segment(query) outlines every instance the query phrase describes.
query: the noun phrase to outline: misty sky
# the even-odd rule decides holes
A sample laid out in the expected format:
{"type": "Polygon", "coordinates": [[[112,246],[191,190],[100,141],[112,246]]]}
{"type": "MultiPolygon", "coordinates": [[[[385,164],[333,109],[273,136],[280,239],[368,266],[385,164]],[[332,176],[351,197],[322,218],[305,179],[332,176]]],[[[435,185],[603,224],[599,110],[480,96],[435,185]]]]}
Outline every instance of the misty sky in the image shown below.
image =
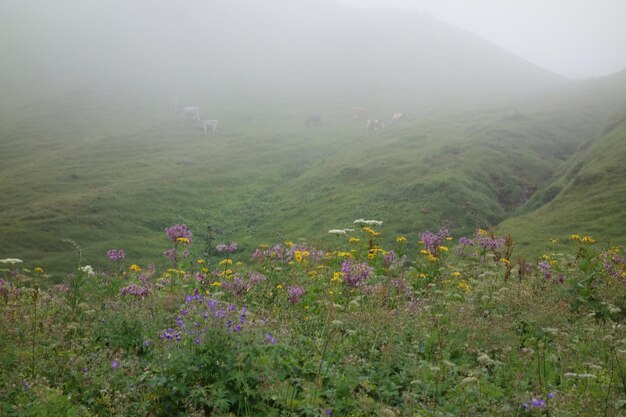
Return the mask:
{"type": "Polygon", "coordinates": [[[626,0],[340,0],[346,4],[366,6],[379,6],[417,10],[428,13],[446,22],[473,32],[535,64],[571,78],[583,78],[610,74],[626,68],[626,0]]]}

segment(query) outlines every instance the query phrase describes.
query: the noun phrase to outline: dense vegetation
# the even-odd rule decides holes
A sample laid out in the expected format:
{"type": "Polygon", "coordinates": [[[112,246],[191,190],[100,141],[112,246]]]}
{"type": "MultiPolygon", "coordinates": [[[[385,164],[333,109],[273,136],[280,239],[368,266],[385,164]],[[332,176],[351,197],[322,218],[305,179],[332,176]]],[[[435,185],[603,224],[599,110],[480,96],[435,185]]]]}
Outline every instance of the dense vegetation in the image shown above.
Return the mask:
{"type": "Polygon", "coordinates": [[[146,264],[136,264],[120,247],[107,251],[108,268],[99,272],[84,263],[77,245],[78,264],[59,285],[49,285],[45,271],[11,258],[2,260],[5,275],[0,281],[0,414],[4,416],[107,416],[246,415],[426,416],[495,415],[620,416],[626,407],[626,334],[623,324],[626,307],[626,255],[623,247],[605,246],[588,236],[570,235],[567,251],[553,252],[554,241],[536,261],[516,259],[514,241],[483,230],[454,242],[446,230],[419,233],[419,240],[394,235],[394,244],[385,248],[378,245],[386,233],[379,221],[360,221],[348,228],[329,231],[333,244],[323,251],[302,241],[259,246],[254,252],[242,252],[234,242],[213,242],[209,257],[191,258],[188,249],[198,243],[185,225],[170,226],[160,240],[171,268],[162,270],[146,264]]]}

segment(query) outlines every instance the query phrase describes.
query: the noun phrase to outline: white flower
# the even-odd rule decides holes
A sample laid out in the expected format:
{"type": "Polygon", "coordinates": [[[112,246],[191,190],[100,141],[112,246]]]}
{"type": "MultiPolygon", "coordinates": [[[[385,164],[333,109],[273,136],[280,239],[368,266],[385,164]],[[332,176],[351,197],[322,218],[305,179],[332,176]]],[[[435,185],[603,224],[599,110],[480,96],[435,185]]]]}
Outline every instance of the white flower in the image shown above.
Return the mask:
{"type": "Polygon", "coordinates": [[[81,271],[85,273],[89,276],[93,276],[95,275],[95,271],[93,269],[90,265],[83,266],[85,267],[80,268],[81,271]]]}
{"type": "Polygon", "coordinates": [[[354,224],[358,224],[362,226],[364,225],[371,226],[380,226],[384,223],[382,221],[374,220],[370,220],[358,219],[353,222],[354,224]]]}
{"type": "Polygon", "coordinates": [[[0,263],[13,265],[14,264],[18,263],[22,263],[23,261],[19,259],[15,258],[5,258],[7,259],[2,259],[1,258],[0,263]]]}
{"type": "Polygon", "coordinates": [[[347,235],[346,230],[338,229],[332,229],[328,231],[329,234],[342,235],[347,235]]]}

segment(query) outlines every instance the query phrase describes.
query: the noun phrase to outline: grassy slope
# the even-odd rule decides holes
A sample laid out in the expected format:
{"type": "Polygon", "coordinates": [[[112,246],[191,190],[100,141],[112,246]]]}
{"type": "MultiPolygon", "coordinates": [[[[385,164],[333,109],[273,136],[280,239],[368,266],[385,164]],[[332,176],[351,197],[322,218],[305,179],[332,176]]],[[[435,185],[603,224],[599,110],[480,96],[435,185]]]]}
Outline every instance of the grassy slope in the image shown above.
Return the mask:
{"type": "Polygon", "coordinates": [[[500,225],[500,229],[516,236],[523,236],[522,246],[531,245],[535,242],[553,237],[565,240],[570,233],[588,234],[593,237],[619,244],[626,244],[626,171],[623,164],[626,159],[626,111],[612,116],[599,139],[589,143],[573,158],[569,162],[546,188],[539,193],[529,204],[530,208],[537,207],[527,213],[507,220],[500,225]]]}
{"type": "Polygon", "coordinates": [[[3,156],[0,184],[2,217],[0,221],[0,257],[19,257],[52,270],[66,270],[73,249],[60,240],[70,238],[82,245],[87,263],[106,266],[105,251],[113,247],[126,248],[130,260],[140,262],[155,261],[168,244],[161,230],[174,223],[187,223],[196,234],[196,254],[201,254],[205,229],[209,224],[224,232],[217,240],[235,240],[248,249],[263,241],[300,238],[327,239],[326,229],[348,226],[358,217],[381,218],[394,236],[447,225],[458,234],[497,223],[551,177],[558,166],[599,126],[605,112],[583,106],[565,110],[549,101],[539,101],[510,108],[483,108],[467,111],[427,113],[416,107],[409,120],[381,132],[364,132],[361,123],[353,120],[349,104],[326,105],[326,126],[307,129],[302,121],[316,108],[315,104],[274,102],[260,105],[213,107],[200,101],[202,108],[220,118],[221,133],[206,137],[193,123],[178,119],[166,101],[91,91],[41,103],[19,114],[6,112],[1,131],[0,152],[3,156]]]}

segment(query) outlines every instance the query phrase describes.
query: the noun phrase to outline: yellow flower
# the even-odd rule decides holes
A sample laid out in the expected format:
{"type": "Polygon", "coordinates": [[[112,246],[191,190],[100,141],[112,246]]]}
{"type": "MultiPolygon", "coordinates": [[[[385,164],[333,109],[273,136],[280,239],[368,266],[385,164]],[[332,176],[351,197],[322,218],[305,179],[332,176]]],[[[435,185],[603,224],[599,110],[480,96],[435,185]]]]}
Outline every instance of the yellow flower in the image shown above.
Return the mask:
{"type": "Polygon", "coordinates": [[[560,241],[558,240],[559,239],[553,238],[549,241],[551,241],[551,244],[556,244],[560,241]]]}
{"type": "Polygon", "coordinates": [[[446,237],[447,242],[448,241],[452,241],[453,238],[451,237],[446,237]]]}
{"type": "Polygon", "coordinates": [[[441,252],[446,252],[448,251],[448,247],[444,246],[438,246],[438,250],[443,251],[441,252]]]}
{"type": "Polygon", "coordinates": [[[422,254],[426,255],[430,255],[430,252],[424,249],[421,249],[419,252],[422,254]]]}
{"type": "Polygon", "coordinates": [[[419,278],[426,278],[427,276],[427,275],[423,273],[419,273],[419,278]]]}
{"type": "Polygon", "coordinates": [[[44,270],[40,267],[36,267],[34,270],[34,272],[40,274],[44,274],[44,270]]]}
{"type": "Polygon", "coordinates": [[[222,283],[218,281],[215,281],[209,285],[217,287],[222,286],[222,283]]]}
{"type": "Polygon", "coordinates": [[[352,253],[348,252],[338,252],[337,255],[339,257],[347,258],[351,258],[353,257],[352,253]]]}
{"type": "Polygon", "coordinates": [[[129,269],[131,270],[129,271],[137,272],[141,271],[141,268],[136,264],[132,264],[129,269]]]}
{"type": "Polygon", "coordinates": [[[461,275],[461,273],[457,271],[456,271],[451,274],[455,277],[460,277],[461,275]]]}
{"type": "Polygon", "coordinates": [[[350,237],[348,241],[350,243],[356,243],[360,242],[360,238],[350,237]]]}
{"type": "Polygon", "coordinates": [[[307,273],[309,274],[308,275],[312,277],[316,276],[318,274],[317,271],[311,271],[307,273]]]}
{"type": "Polygon", "coordinates": [[[428,258],[429,261],[434,262],[438,260],[438,257],[435,256],[431,254],[429,254],[427,258],[428,258]]]}
{"type": "Polygon", "coordinates": [[[243,266],[244,264],[243,262],[239,261],[234,265],[241,267],[239,266],[243,266]]]}
{"type": "Polygon", "coordinates": [[[165,278],[170,278],[171,276],[170,274],[166,272],[167,273],[163,273],[162,277],[165,278]]]}
{"type": "Polygon", "coordinates": [[[457,284],[458,288],[462,289],[464,292],[468,292],[470,289],[470,287],[466,280],[462,280],[457,284]]]}
{"type": "Polygon", "coordinates": [[[380,233],[375,231],[369,227],[367,226],[365,227],[363,227],[362,230],[371,235],[375,237],[379,237],[381,235],[380,233]]]}
{"type": "Polygon", "coordinates": [[[220,264],[218,265],[232,265],[233,262],[232,259],[224,259],[218,263],[220,264]]]}
{"type": "Polygon", "coordinates": [[[585,236],[581,238],[581,242],[584,244],[593,244],[597,241],[590,236],[585,236]]]}
{"type": "Polygon", "coordinates": [[[276,284],[276,289],[282,289],[284,288],[282,284],[278,284],[277,286],[276,284]]]}
{"type": "Polygon", "coordinates": [[[269,245],[264,243],[262,244],[260,244],[259,247],[261,249],[265,249],[269,248],[269,245]]]}
{"type": "Polygon", "coordinates": [[[285,244],[285,246],[290,247],[294,245],[294,242],[290,241],[286,241],[285,244]]]}
{"type": "Polygon", "coordinates": [[[344,274],[343,272],[334,272],[331,281],[334,282],[338,282],[342,281],[344,274]]]}
{"type": "Polygon", "coordinates": [[[396,239],[396,242],[399,243],[406,243],[407,241],[406,237],[402,236],[398,236],[396,239]]]}
{"type": "Polygon", "coordinates": [[[201,265],[205,263],[205,260],[203,259],[199,259],[196,261],[198,264],[202,264],[201,265]]]}
{"type": "Polygon", "coordinates": [[[190,242],[189,238],[183,237],[178,237],[176,240],[176,242],[179,242],[185,244],[189,244],[190,242]]]}
{"type": "Polygon", "coordinates": [[[294,254],[295,260],[298,262],[303,262],[303,259],[308,257],[311,254],[307,251],[295,251],[294,254]]]}
{"type": "Polygon", "coordinates": [[[576,241],[581,240],[581,236],[577,234],[574,234],[570,235],[569,239],[572,240],[576,241]]]}
{"type": "Polygon", "coordinates": [[[209,271],[209,269],[207,268],[203,268],[200,270],[204,273],[208,273],[209,271]]]}
{"type": "Polygon", "coordinates": [[[500,260],[501,262],[506,264],[510,264],[510,260],[505,258],[501,258],[500,260]]]}

